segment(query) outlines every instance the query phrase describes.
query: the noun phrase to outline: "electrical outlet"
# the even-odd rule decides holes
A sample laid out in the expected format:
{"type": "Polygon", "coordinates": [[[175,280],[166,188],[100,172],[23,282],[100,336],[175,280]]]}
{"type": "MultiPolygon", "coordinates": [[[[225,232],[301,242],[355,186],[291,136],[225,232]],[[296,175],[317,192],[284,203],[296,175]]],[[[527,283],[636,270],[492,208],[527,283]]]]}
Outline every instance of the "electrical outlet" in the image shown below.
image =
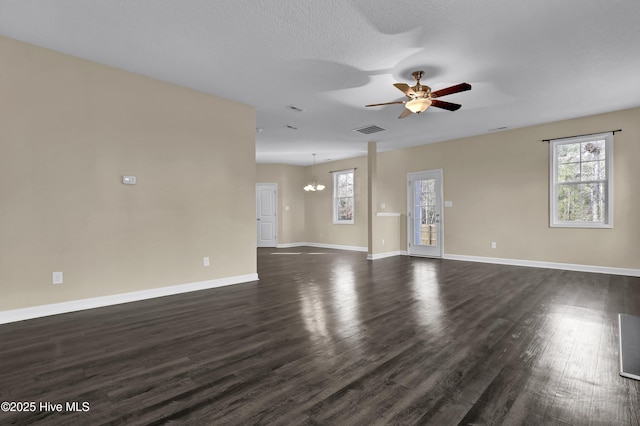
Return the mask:
{"type": "Polygon", "coordinates": [[[496,249],[497,245],[496,242],[491,242],[491,247],[492,249],[496,249]]]}
{"type": "Polygon", "coordinates": [[[382,240],[382,245],[386,244],[385,243],[385,241],[383,238],[382,240]]]}
{"type": "Polygon", "coordinates": [[[206,267],[210,266],[210,258],[208,257],[204,257],[203,260],[203,265],[206,267]]]}
{"type": "Polygon", "coordinates": [[[52,277],[52,284],[62,284],[63,282],[63,272],[53,272],[52,277]]]}

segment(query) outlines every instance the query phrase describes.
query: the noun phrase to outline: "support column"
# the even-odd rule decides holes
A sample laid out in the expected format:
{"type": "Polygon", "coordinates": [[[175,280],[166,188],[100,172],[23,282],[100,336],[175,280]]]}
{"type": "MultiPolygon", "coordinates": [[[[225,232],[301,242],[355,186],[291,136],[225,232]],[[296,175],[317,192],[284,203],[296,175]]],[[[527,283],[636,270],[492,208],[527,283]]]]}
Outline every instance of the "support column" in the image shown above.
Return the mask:
{"type": "Polygon", "coordinates": [[[377,191],[377,142],[369,142],[368,145],[368,196],[368,252],[367,259],[372,261],[374,253],[375,229],[376,221],[377,191]]]}

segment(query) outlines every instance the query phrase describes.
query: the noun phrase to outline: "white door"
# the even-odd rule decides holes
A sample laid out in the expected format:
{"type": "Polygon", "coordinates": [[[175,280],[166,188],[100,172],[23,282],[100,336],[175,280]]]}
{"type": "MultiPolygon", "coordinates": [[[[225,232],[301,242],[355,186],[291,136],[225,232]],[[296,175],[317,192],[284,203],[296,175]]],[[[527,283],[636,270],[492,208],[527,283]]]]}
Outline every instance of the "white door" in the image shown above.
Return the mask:
{"type": "Polygon", "coordinates": [[[442,243],[443,239],[442,204],[442,170],[408,173],[408,249],[409,255],[419,256],[442,257],[443,253],[442,243]]]}
{"type": "Polygon", "coordinates": [[[277,189],[277,184],[263,184],[261,183],[256,185],[256,211],[257,247],[276,247],[277,241],[277,189]]]}

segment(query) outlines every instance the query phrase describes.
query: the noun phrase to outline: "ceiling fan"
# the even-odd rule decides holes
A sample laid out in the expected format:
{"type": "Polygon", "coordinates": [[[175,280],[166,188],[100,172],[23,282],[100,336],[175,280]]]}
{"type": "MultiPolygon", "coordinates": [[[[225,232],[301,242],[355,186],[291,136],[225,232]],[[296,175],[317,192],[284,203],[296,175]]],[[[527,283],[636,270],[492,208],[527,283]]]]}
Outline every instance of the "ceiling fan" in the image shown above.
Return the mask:
{"type": "Polygon", "coordinates": [[[462,105],[439,100],[438,98],[456,93],[470,90],[473,87],[467,83],[463,83],[443,89],[432,92],[430,87],[425,85],[421,85],[420,80],[424,76],[424,71],[415,71],[411,74],[416,81],[416,85],[412,87],[403,83],[396,83],[393,85],[407,96],[408,100],[395,101],[391,102],[366,105],[364,107],[369,107],[396,104],[405,104],[405,109],[398,118],[404,118],[413,113],[419,113],[423,112],[430,106],[445,109],[451,111],[457,111],[462,105]]]}

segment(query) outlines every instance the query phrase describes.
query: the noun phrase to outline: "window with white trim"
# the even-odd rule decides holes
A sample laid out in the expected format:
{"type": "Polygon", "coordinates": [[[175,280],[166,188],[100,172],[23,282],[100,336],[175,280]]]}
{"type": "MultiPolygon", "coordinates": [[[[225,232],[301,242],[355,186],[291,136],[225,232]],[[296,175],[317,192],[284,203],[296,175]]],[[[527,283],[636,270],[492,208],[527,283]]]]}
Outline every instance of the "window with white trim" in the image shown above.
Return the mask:
{"type": "Polygon", "coordinates": [[[345,170],[333,172],[333,224],[354,224],[355,212],[355,199],[354,176],[355,169],[348,169],[350,170],[345,170]]]}
{"type": "Polygon", "coordinates": [[[550,171],[551,194],[550,199],[550,227],[612,228],[613,188],[613,171],[612,166],[613,132],[600,134],[578,137],[550,140],[550,147],[551,158],[550,171]]]}

